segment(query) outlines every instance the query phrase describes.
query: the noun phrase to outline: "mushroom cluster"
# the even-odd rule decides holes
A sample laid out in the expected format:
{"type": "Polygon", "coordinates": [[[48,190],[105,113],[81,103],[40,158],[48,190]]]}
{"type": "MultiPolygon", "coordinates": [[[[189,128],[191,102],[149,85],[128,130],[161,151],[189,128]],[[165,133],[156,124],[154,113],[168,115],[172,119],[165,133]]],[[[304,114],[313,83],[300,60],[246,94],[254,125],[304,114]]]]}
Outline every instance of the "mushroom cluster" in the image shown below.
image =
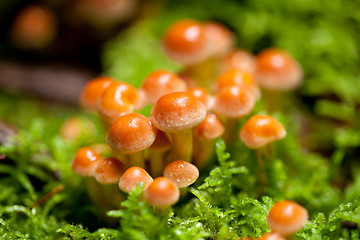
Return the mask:
{"type": "MultiPolygon", "coordinates": [[[[257,57],[242,49],[233,49],[234,36],[226,26],[213,22],[202,23],[195,20],[185,19],[174,23],[164,34],[163,47],[168,57],[185,67],[178,75],[167,70],[157,70],[149,74],[144,80],[140,88],[136,88],[128,83],[118,81],[109,77],[99,77],[88,82],[79,98],[83,108],[97,112],[101,117],[107,130],[106,140],[112,151],[112,158],[106,158],[90,148],[80,149],[73,162],[73,169],[79,175],[93,177],[101,184],[116,184],[124,192],[129,193],[139,182],[145,182],[143,198],[155,208],[165,208],[176,203],[180,195],[179,189],[186,187],[195,182],[199,175],[199,170],[207,166],[214,154],[214,140],[222,136],[228,143],[234,140],[241,119],[251,114],[256,103],[261,97],[260,87],[275,89],[282,91],[292,89],[300,84],[302,75],[300,65],[287,53],[278,49],[263,50],[257,57]],[[135,111],[141,111],[146,104],[152,106],[151,116],[145,116],[135,111]]],[[[280,140],[286,136],[286,131],[279,121],[267,115],[254,115],[246,121],[239,132],[240,140],[249,148],[260,149],[274,141],[280,140]]]]}

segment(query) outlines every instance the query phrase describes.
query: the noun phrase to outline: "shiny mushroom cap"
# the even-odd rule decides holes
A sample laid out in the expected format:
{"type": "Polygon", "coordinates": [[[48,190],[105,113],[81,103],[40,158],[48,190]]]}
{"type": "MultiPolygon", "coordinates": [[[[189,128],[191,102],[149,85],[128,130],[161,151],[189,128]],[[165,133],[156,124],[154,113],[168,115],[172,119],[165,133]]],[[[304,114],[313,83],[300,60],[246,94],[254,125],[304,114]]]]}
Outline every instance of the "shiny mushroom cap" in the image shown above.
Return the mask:
{"type": "Polygon", "coordinates": [[[153,179],[147,172],[147,171],[142,168],[138,167],[130,167],[130,168],[126,170],[124,174],[121,177],[119,181],[119,188],[123,191],[127,193],[128,193],[135,189],[135,188],[139,183],[144,182],[145,184],[145,189],[153,180],[153,179]]]}
{"type": "Polygon", "coordinates": [[[249,148],[256,149],[264,146],[271,142],[279,140],[286,136],[286,131],[282,124],[272,117],[267,115],[262,115],[258,114],[253,116],[246,121],[242,128],[240,132],[240,138],[243,143],[249,148]]]}
{"type": "Polygon", "coordinates": [[[172,162],[165,167],[164,172],[164,177],[168,178],[171,180],[180,188],[186,187],[192,184],[198,179],[199,175],[199,171],[197,167],[191,163],[180,160],[178,160],[172,162]]]}
{"type": "Polygon", "coordinates": [[[105,89],[109,87],[111,83],[115,83],[116,82],[114,78],[108,77],[99,77],[91,80],[85,85],[80,96],[80,103],[83,108],[91,110],[96,110],[97,108],[97,103],[101,95],[105,89]]]}
{"type": "Polygon", "coordinates": [[[211,140],[215,139],[219,137],[224,133],[225,129],[224,125],[223,124],[216,114],[208,114],[202,123],[199,124],[194,130],[195,136],[203,140],[211,140]]]}
{"type": "Polygon", "coordinates": [[[267,218],[267,222],[270,228],[275,232],[277,232],[284,236],[292,235],[304,227],[309,217],[308,212],[305,208],[295,202],[287,200],[283,200],[275,203],[272,207],[269,213],[267,218]]]}
{"type": "Polygon", "coordinates": [[[206,116],[206,109],[204,105],[196,98],[189,93],[181,92],[175,92],[163,96],[157,101],[152,110],[150,118],[155,127],[165,132],[176,132],[192,128],[196,126],[204,120],[206,116]]]}
{"type": "Polygon", "coordinates": [[[98,154],[92,149],[88,147],[83,147],[78,150],[72,162],[72,168],[75,173],[81,176],[94,176],[95,170],[99,161],[102,157],[98,154]]]}
{"type": "Polygon", "coordinates": [[[95,177],[98,182],[104,184],[114,184],[118,183],[120,178],[125,171],[125,167],[123,163],[119,162],[116,158],[110,157],[106,158],[103,158],[99,161],[95,170],[95,177]]]}
{"type": "Polygon", "coordinates": [[[208,57],[209,53],[207,38],[205,30],[203,24],[191,19],[184,19],[176,22],[170,26],[166,32],[164,37],[163,44],[166,54],[173,60],[180,63],[185,64],[192,64],[200,61],[208,57]]]}
{"type": "Polygon", "coordinates": [[[170,206],[175,204],[179,199],[180,195],[180,191],[178,186],[171,180],[165,177],[157,177],[151,184],[150,183],[146,189],[145,187],[144,197],[145,195],[146,202],[155,207],[160,208],[166,208],[170,206]]]}
{"type": "Polygon", "coordinates": [[[107,134],[107,142],[114,151],[124,154],[129,154],[138,152],[150,147],[153,143],[156,137],[156,132],[148,118],[140,114],[136,113],[130,113],[121,116],[112,124],[107,134]]]}
{"type": "Polygon", "coordinates": [[[253,110],[255,103],[256,99],[253,93],[248,87],[244,86],[228,86],[222,88],[217,92],[215,96],[215,100],[213,109],[215,113],[221,116],[228,118],[238,118],[243,117],[249,114],[253,110]]]}
{"type": "Polygon", "coordinates": [[[270,48],[263,51],[259,53],[257,57],[256,68],[256,78],[260,86],[263,88],[271,90],[286,91],[292,90],[299,86],[302,82],[303,78],[303,73],[301,67],[295,59],[285,51],[278,49],[270,48]]]}
{"type": "Polygon", "coordinates": [[[214,99],[212,95],[205,89],[201,87],[193,87],[189,89],[186,91],[195,97],[202,102],[208,111],[212,109],[214,103],[214,99]]]}
{"type": "Polygon", "coordinates": [[[145,79],[140,89],[145,93],[146,102],[150,104],[155,104],[158,99],[163,95],[173,92],[186,91],[187,87],[185,81],[175,74],[169,71],[165,70],[157,70],[148,75],[145,79]]]}
{"type": "Polygon", "coordinates": [[[98,108],[100,115],[110,122],[112,122],[122,115],[126,113],[130,113],[138,106],[142,104],[142,97],[138,90],[130,84],[123,82],[116,82],[118,83],[111,84],[102,94],[98,102],[98,108]]]}

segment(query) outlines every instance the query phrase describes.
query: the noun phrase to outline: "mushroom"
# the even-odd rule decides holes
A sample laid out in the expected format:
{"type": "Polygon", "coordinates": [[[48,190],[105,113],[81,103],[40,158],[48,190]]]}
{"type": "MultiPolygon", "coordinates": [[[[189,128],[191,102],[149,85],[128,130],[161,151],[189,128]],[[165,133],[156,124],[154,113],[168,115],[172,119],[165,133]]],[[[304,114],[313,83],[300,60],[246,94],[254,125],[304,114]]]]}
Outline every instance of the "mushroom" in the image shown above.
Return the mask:
{"type": "Polygon", "coordinates": [[[191,163],[180,160],[178,160],[172,162],[165,167],[164,172],[164,177],[165,177],[173,181],[179,188],[183,188],[187,187],[192,184],[198,179],[199,175],[199,171],[197,167],[191,163]]]}
{"type": "Polygon", "coordinates": [[[171,151],[171,159],[174,160],[181,159],[185,161],[191,161],[193,147],[192,144],[192,129],[203,121],[206,116],[206,108],[199,100],[188,93],[182,92],[175,92],[163,96],[157,101],[152,110],[150,118],[151,121],[155,127],[167,133],[170,133],[172,142],[171,151]]]}
{"type": "Polygon", "coordinates": [[[283,236],[276,232],[269,232],[271,233],[266,233],[259,237],[258,240],[286,240],[283,236]]]}
{"type": "Polygon", "coordinates": [[[257,114],[248,119],[242,127],[239,136],[242,142],[248,147],[257,151],[258,169],[260,181],[263,185],[267,182],[267,178],[263,171],[264,165],[262,158],[263,154],[270,160],[269,152],[267,148],[271,142],[275,141],[280,140],[286,136],[286,131],[282,124],[272,117],[267,115],[263,115],[257,114]]]}
{"type": "Polygon", "coordinates": [[[251,74],[243,70],[237,69],[232,69],[227,71],[226,71],[219,76],[216,81],[216,90],[218,91],[222,88],[228,86],[246,86],[254,95],[257,101],[260,97],[261,93],[257,83],[251,74]]]}
{"type": "Polygon", "coordinates": [[[234,36],[232,32],[225,26],[224,25],[214,21],[210,21],[204,23],[205,32],[207,37],[208,45],[209,43],[210,53],[211,55],[220,56],[220,57],[226,55],[232,48],[234,44],[234,36]]]}
{"type": "Polygon", "coordinates": [[[104,184],[113,184],[118,183],[120,178],[125,171],[125,165],[123,164],[115,158],[111,157],[107,157],[109,158],[104,158],[100,159],[95,170],[95,175],[94,173],[95,178],[99,183],[104,184]]]}
{"type": "Polygon", "coordinates": [[[148,118],[138,113],[129,113],[121,116],[112,124],[107,134],[107,142],[115,153],[122,154],[127,154],[130,160],[130,165],[135,166],[144,167],[145,165],[143,151],[152,145],[155,140],[156,132],[148,118]]]}
{"type": "Polygon", "coordinates": [[[205,29],[203,24],[195,20],[188,19],[184,19],[176,22],[169,27],[166,32],[163,39],[163,43],[164,49],[169,58],[175,61],[186,65],[193,64],[199,62],[203,60],[209,56],[209,50],[207,38],[205,29]]]}
{"type": "Polygon", "coordinates": [[[120,116],[126,113],[129,113],[138,108],[142,105],[143,101],[143,97],[139,91],[136,88],[129,84],[124,82],[116,82],[118,83],[111,84],[102,94],[98,102],[98,106],[97,107],[101,116],[108,122],[110,123],[116,120],[120,116]]]}
{"type": "Polygon", "coordinates": [[[277,232],[282,235],[289,239],[298,231],[304,227],[309,218],[307,210],[303,207],[297,203],[289,200],[282,200],[275,203],[270,210],[267,218],[267,222],[270,228],[275,232],[277,232]]]}
{"type": "Polygon", "coordinates": [[[99,161],[102,157],[98,154],[92,149],[88,147],[83,147],[77,151],[75,156],[72,162],[72,168],[75,173],[81,176],[86,176],[86,177],[90,176],[94,176],[95,170],[97,165],[99,161]]]}
{"type": "Polygon", "coordinates": [[[191,95],[195,97],[203,103],[207,110],[208,111],[210,111],[212,109],[214,102],[214,98],[205,88],[199,87],[193,87],[187,90],[187,92],[191,94],[191,95]]]}
{"type": "Polygon", "coordinates": [[[216,92],[214,105],[213,109],[216,114],[225,118],[226,117],[224,138],[226,142],[233,141],[234,131],[239,121],[239,119],[249,114],[253,110],[256,100],[255,96],[249,88],[244,85],[240,86],[234,85],[232,86],[227,86],[223,87],[218,91],[216,92]]]}
{"type": "Polygon", "coordinates": [[[225,128],[222,122],[216,114],[207,114],[205,120],[197,126],[194,130],[195,141],[194,142],[194,161],[195,165],[199,168],[204,168],[209,161],[212,157],[215,151],[215,147],[214,140],[219,137],[225,132],[225,128]]]}
{"type": "Polygon", "coordinates": [[[168,137],[163,131],[159,130],[157,130],[156,137],[155,141],[153,143],[150,147],[149,149],[150,169],[151,174],[153,177],[157,177],[161,175],[163,171],[164,167],[165,158],[165,154],[170,147],[171,145],[170,139],[168,137]]]}
{"type": "Polygon", "coordinates": [[[97,103],[103,91],[109,87],[111,83],[115,83],[117,81],[116,80],[110,77],[99,77],[91,80],[85,85],[80,96],[80,103],[83,108],[96,111],[97,107],[97,103]]]}
{"type": "Polygon", "coordinates": [[[11,36],[12,40],[17,47],[28,50],[35,50],[42,49],[48,46],[54,39],[57,33],[57,27],[56,18],[53,12],[49,9],[45,7],[38,5],[32,5],[25,8],[20,12],[16,18],[11,30],[11,36]]]}
{"type": "Polygon", "coordinates": [[[60,132],[61,137],[65,140],[68,141],[75,141],[80,139],[84,137],[90,138],[94,136],[96,132],[96,128],[93,122],[88,119],[84,118],[77,117],[73,117],[66,120],[61,127],[60,132]]]}
{"type": "Polygon", "coordinates": [[[163,210],[175,204],[179,199],[180,195],[180,191],[178,186],[171,180],[165,177],[157,177],[159,178],[155,178],[153,182],[149,184],[147,188],[145,188],[144,195],[147,203],[153,206],[158,209],[163,210]]]}
{"type": "Polygon", "coordinates": [[[256,59],[253,54],[244,49],[235,49],[230,53],[226,56],[221,67],[222,71],[225,71],[233,69],[237,69],[245,71],[251,74],[255,74],[256,63],[256,59]]]}
{"type": "Polygon", "coordinates": [[[120,189],[125,192],[128,193],[134,190],[137,185],[142,182],[146,183],[145,184],[145,189],[153,180],[153,179],[147,172],[147,171],[142,168],[138,167],[132,167],[128,169],[127,169],[123,175],[121,177],[118,184],[120,189]]]}
{"type": "Polygon", "coordinates": [[[158,99],[163,95],[173,92],[178,91],[186,91],[187,87],[185,82],[180,77],[173,73],[169,71],[165,70],[157,70],[148,75],[145,79],[141,87],[141,89],[145,96],[147,104],[155,104],[158,99]]]}

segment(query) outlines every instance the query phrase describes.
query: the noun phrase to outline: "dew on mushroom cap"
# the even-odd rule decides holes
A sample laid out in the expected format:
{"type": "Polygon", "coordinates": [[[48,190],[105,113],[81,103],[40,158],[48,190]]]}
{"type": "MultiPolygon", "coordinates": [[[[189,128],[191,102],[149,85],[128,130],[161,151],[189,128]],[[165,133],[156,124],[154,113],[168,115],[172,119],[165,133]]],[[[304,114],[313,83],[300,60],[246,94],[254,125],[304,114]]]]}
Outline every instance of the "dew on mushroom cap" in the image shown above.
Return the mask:
{"type": "Polygon", "coordinates": [[[184,19],[176,22],[169,27],[165,34],[163,43],[166,54],[173,60],[180,63],[186,64],[190,64],[198,62],[206,58],[209,52],[207,39],[205,31],[203,24],[191,19],[184,19]]]}
{"type": "Polygon", "coordinates": [[[180,192],[178,187],[174,182],[169,179],[165,177],[159,177],[153,180],[153,182],[149,184],[147,188],[145,188],[144,197],[145,195],[146,202],[153,206],[161,209],[162,208],[166,208],[170,206],[175,204],[179,199],[180,195],[180,192]]]}
{"type": "Polygon", "coordinates": [[[121,177],[119,181],[119,188],[123,191],[127,193],[128,193],[135,189],[135,188],[139,183],[144,182],[145,184],[145,189],[153,180],[153,179],[147,172],[147,171],[142,168],[138,167],[132,167],[128,169],[127,169],[121,177]]]}
{"type": "Polygon", "coordinates": [[[239,135],[242,142],[249,148],[256,149],[266,145],[271,142],[279,140],[286,136],[286,131],[282,124],[272,117],[270,116],[257,114],[248,119],[242,128],[239,135]]]}
{"type": "Polygon", "coordinates": [[[275,203],[272,207],[268,215],[267,220],[269,226],[272,230],[281,234],[282,235],[286,236],[295,234],[299,230],[304,227],[309,217],[306,209],[300,205],[295,202],[287,200],[283,200],[275,203]]]}
{"type": "Polygon", "coordinates": [[[199,172],[198,168],[194,165],[185,161],[177,160],[178,161],[174,161],[167,165],[164,171],[164,176],[170,179],[171,180],[180,188],[186,187],[192,184],[196,181],[199,176],[199,172]]]}
{"type": "Polygon", "coordinates": [[[72,162],[72,168],[75,173],[82,176],[94,176],[94,174],[96,167],[98,163],[101,158],[102,157],[98,154],[92,149],[88,147],[83,147],[78,150],[72,162]]]}
{"type": "Polygon", "coordinates": [[[272,90],[287,91],[294,89],[299,86],[302,82],[303,78],[303,73],[301,67],[295,59],[291,55],[284,51],[279,49],[272,48],[264,50],[258,54],[256,64],[256,78],[260,86],[266,89],[272,90]]]}
{"type": "Polygon", "coordinates": [[[104,184],[113,184],[118,183],[120,178],[124,172],[125,170],[125,166],[115,158],[111,157],[107,158],[103,158],[99,161],[95,170],[95,177],[98,182],[104,184]]]}

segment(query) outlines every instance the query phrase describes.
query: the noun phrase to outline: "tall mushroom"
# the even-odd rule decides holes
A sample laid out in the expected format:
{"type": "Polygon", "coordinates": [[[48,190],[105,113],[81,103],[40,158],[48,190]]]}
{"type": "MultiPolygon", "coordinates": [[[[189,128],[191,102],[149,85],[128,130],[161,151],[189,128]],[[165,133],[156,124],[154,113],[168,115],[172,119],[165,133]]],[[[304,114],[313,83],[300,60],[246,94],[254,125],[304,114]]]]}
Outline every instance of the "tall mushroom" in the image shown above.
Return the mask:
{"type": "Polygon", "coordinates": [[[192,129],[203,121],[206,116],[206,108],[201,102],[189,93],[181,92],[175,92],[163,96],[157,101],[152,110],[150,118],[151,121],[155,127],[163,131],[171,134],[172,145],[171,148],[171,156],[172,160],[176,160],[181,159],[190,162],[191,160],[193,148],[192,143],[192,129]]]}

